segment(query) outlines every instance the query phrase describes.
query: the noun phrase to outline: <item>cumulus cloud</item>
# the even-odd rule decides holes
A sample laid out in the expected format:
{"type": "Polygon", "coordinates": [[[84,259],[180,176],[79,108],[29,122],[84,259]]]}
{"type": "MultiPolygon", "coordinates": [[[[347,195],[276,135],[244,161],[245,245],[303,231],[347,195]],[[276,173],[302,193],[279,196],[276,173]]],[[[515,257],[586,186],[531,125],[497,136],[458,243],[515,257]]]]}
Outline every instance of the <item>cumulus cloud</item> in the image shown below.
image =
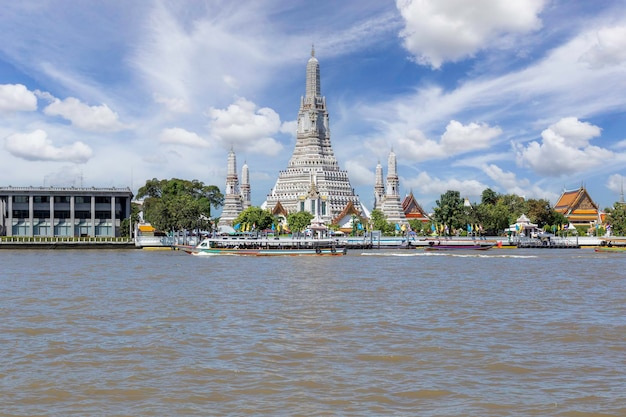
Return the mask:
{"type": "Polygon", "coordinates": [[[613,158],[615,154],[609,150],[591,145],[590,140],[600,135],[601,128],[571,117],[562,119],[545,130],[541,133],[542,139],[541,143],[535,141],[531,142],[525,147],[520,144],[515,144],[517,160],[520,165],[528,167],[540,174],[550,176],[559,176],[594,168],[613,158]]]}
{"type": "Polygon", "coordinates": [[[606,66],[618,65],[622,63],[626,62],[626,26],[616,26],[614,27],[604,27],[597,31],[596,36],[596,42],[590,47],[588,51],[581,56],[580,60],[587,63],[593,68],[600,68],[606,66]]]}
{"type": "Polygon", "coordinates": [[[79,141],[75,142],[70,145],[62,146],[56,146],[49,140],[45,131],[38,129],[32,132],[24,134],[18,133],[8,136],[5,140],[5,149],[10,153],[16,157],[31,161],[59,161],[79,163],[83,163],[88,161],[92,157],[93,153],[90,147],[79,141]]]}
{"type": "Polygon", "coordinates": [[[369,185],[373,184],[375,180],[375,173],[368,167],[363,166],[360,162],[353,160],[348,160],[346,163],[345,168],[349,173],[350,182],[352,186],[356,186],[369,185]]]}
{"type": "Polygon", "coordinates": [[[188,131],[182,128],[169,128],[163,130],[160,136],[160,143],[180,145],[192,147],[203,147],[205,148],[210,146],[209,142],[193,132],[188,131]]]}
{"type": "Polygon", "coordinates": [[[617,195],[621,196],[624,191],[624,185],[626,178],[622,175],[618,174],[614,174],[609,176],[606,183],[606,187],[617,195]]]}
{"type": "Polygon", "coordinates": [[[551,201],[555,201],[558,195],[552,192],[548,191],[536,184],[532,184],[528,179],[518,178],[514,172],[506,171],[494,164],[484,164],[479,168],[486,174],[507,194],[514,194],[528,198],[542,198],[551,201]]]}
{"type": "Polygon", "coordinates": [[[398,151],[414,160],[419,161],[444,158],[481,149],[489,148],[491,141],[499,136],[503,131],[498,127],[492,127],[483,123],[472,123],[465,125],[452,119],[448,124],[444,133],[439,142],[426,138],[422,132],[418,130],[410,130],[405,136],[398,139],[398,151]]]}
{"type": "Polygon", "coordinates": [[[33,111],[37,109],[37,99],[34,93],[30,91],[22,84],[4,84],[0,86],[0,112],[29,111],[33,111]]]}
{"type": "Polygon", "coordinates": [[[55,99],[44,109],[44,113],[51,116],[60,116],[70,121],[73,125],[85,130],[94,131],[116,131],[128,128],[118,120],[118,114],[113,111],[105,104],[98,106],[88,106],[76,98],[70,97],[63,100],[55,99]]]}
{"type": "Polygon", "coordinates": [[[405,47],[415,58],[418,63],[438,68],[446,61],[457,61],[473,54],[479,50],[486,48],[500,37],[511,34],[522,34],[537,29],[542,25],[538,15],[544,7],[545,0],[512,1],[508,0],[485,0],[469,1],[447,0],[396,0],[396,5],[405,21],[405,27],[401,33],[405,47]]]}
{"type": "Polygon", "coordinates": [[[282,149],[282,145],[271,137],[281,131],[281,124],[279,115],[271,108],[258,108],[256,104],[243,98],[239,98],[225,109],[210,108],[207,115],[211,118],[210,127],[212,135],[226,145],[234,146],[237,150],[241,150],[252,153],[258,153],[271,156],[277,155],[282,149]]]}

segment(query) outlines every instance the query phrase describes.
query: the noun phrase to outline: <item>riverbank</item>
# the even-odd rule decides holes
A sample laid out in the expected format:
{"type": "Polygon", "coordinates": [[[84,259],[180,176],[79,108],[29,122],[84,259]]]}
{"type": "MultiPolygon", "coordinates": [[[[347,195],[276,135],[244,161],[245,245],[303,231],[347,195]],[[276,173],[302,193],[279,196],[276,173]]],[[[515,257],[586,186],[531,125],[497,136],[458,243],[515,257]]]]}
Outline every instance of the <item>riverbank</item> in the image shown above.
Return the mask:
{"type": "Polygon", "coordinates": [[[137,249],[134,240],[126,238],[98,237],[99,238],[87,237],[2,237],[0,240],[0,249],[137,249]]]}

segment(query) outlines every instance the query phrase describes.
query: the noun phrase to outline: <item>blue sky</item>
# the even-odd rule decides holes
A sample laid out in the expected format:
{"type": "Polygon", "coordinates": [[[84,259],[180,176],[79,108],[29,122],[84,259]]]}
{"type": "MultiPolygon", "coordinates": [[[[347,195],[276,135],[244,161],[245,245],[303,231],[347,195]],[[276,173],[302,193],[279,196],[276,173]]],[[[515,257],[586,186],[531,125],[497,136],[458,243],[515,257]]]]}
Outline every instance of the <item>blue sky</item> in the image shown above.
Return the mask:
{"type": "Polygon", "coordinates": [[[376,164],[381,161],[385,171],[390,149],[397,153],[401,195],[411,191],[427,211],[446,190],[455,190],[476,202],[485,188],[555,202],[563,190],[585,186],[602,209],[618,201],[626,172],[626,8],[625,0],[580,1],[558,0],[419,0],[299,1],[266,0],[240,1],[118,1],[44,0],[3,3],[0,27],[0,186],[40,186],[139,187],[152,178],[196,179],[224,189],[228,150],[236,150],[239,173],[244,161],[249,165],[253,205],[260,205],[289,160],[295,143],[295,121],[305,86],[305,69],[313,43],[321,70],[321,87],[330,114],[331,142],[337,158],[366,207],[372,208],[376,164]]]}

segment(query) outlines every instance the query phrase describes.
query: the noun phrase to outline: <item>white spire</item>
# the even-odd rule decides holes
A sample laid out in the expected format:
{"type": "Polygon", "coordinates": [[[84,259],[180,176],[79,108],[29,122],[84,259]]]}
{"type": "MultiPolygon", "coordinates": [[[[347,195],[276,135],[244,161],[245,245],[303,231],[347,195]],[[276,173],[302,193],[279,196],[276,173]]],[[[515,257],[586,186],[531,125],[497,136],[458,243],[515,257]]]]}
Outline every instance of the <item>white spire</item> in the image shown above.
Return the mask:
{"type": "Polygon", "coordinates": [[[320,76],[320,71],[319,64],[318,60],[314,57],[314,47],[311,53],[311,57],[307,63],[306,72],[306,91],[305,98],[311,99],[317,97],[321,97],[320,76]]]}

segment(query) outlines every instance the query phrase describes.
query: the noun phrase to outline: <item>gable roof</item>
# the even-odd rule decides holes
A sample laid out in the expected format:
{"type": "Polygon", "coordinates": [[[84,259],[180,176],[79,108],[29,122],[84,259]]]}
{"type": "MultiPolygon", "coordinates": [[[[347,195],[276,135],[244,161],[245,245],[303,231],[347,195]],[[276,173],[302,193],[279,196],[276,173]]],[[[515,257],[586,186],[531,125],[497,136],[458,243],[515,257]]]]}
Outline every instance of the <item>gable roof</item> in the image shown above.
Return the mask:
{"type": "Polygon", "coordinates": [[[429,220],[428,215],[424,211],[415,198],[411,190],[409,195],[405,196],[401,204],[404,212],[407,219],[416,219],[425,222],[429,220]]]}
{"type": "Polygon", "coordinates": [[[334,224],[339,224],[340,221],[347,216],[352,215],[359,217],[359,219],[363,220],[361,216],[361,212],[356,208],[352,202],[353,201],[348,201],[343,211],[333,219],[331,223],[334,224]]]}
{"type": "Polygon", "coordinates": [[[277,202],[273,209],[272,207],[271,214],[274,215],[281,215],[285,217],[287,217],[288,213],[286,209],[284,207],[280,202],[281,201],[277,201],[277,202]]]}
{"type": "Polygon", "coordinates": [[[584,187],[581,187],[576,190],[564,191],[555,205],[554,210],[562,214],[571,221],[584,222],[588,222],[598,220],[599,213],[599,209],[596,203],[591,198],[587,191],[584,187]]]}

